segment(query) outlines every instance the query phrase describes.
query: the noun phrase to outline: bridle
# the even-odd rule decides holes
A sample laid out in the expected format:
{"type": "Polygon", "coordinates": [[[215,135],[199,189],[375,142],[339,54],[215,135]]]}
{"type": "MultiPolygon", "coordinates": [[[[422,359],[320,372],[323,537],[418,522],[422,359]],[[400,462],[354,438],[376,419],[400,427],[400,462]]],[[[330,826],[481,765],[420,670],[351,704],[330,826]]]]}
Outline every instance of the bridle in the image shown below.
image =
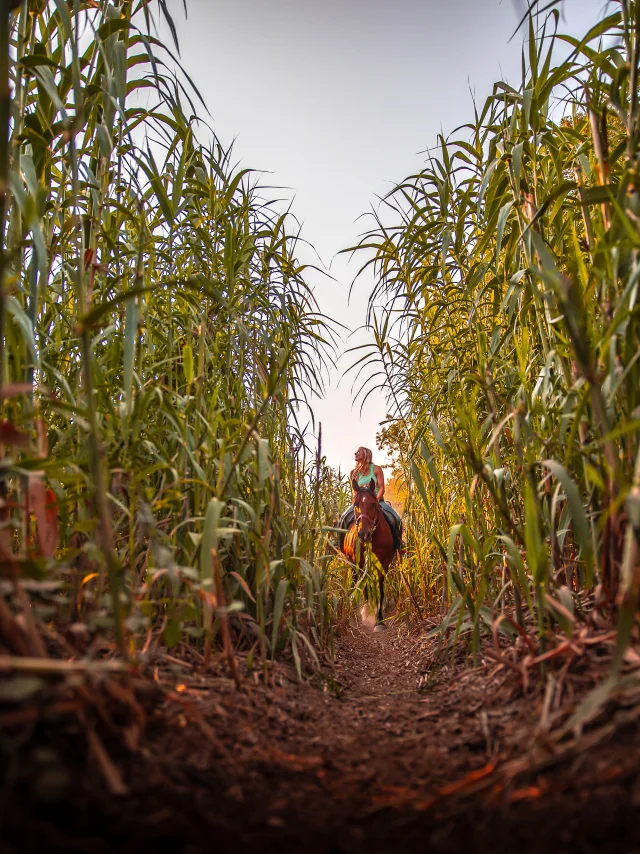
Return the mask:
{"type": "MultiPolygon", "coordinates": [[[[375,506],[376,514],[375,519],[371,520],[369,516],[364,517],[370,522],[370,533],[372,538],[379,524],[381,511],[379,503],[376,499],[375,506]]],[[[361,530],[361,524],[363,516],[362,510],[358,507],[354,507],[356,525],[358,532],[361,530]]]]}

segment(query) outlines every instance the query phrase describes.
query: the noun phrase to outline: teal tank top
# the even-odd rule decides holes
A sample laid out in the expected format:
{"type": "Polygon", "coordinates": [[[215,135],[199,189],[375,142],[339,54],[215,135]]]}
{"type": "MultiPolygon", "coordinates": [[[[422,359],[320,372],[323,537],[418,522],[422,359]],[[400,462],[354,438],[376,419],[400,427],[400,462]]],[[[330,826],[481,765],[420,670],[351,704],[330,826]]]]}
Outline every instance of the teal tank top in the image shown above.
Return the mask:
{"type": "Polygon", "coordinates": [[[368,487],[371,479],[372,479],[377,483],[374,471],[374,465],[372,462],[370,469],[370,473],[366,474],[360,474],[358,477],[357,482],[360,487],[368,487]]]}

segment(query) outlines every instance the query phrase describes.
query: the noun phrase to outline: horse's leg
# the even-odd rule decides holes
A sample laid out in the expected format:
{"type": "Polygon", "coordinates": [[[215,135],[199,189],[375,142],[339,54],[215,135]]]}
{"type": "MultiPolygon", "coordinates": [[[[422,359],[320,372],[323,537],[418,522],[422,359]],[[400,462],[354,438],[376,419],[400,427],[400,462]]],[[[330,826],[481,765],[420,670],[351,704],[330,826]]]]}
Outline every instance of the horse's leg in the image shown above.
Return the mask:
{"type": "Polygon", "coordinates": [[[360,563],[361,577],[363,580],[363,590],[364,602],[368,604],[369,598],[369,587],[367,575],[369,567],[367,565],[367,557],[364,547],[362,550],[363,552],[360,563]]]}
{"type": "MultiPolygon", "coordinates": [[[[364,578],[367,568],[366,565],[366,550],[359,540],[357,542],[357,558],[360,571],[360,579],[364,578]]],[[[368,602],[368,586],[365,579],[364,580],[363,589],[364,603],[368,602]]]]}
{"type": "Polygon", "coordinates": [[[375,629],[376,618],[373,611],[370,607],[369,602],[370,598],[369,593],[369,585],[365,576],[368,570],[367,563],[367,551],[363,545],[359,543],[358,555],[359,553],[359,566],[361,573],[361,579],[364,579],[363,588],[363,603],[360,609],[360,615],[363,625],[371,629],[375,629]]]}
{"type": "Polygon", "coordinates": [[[375,631],[383,631],[385,628],[383,621],[384,586],[385,575],[381,572],[378,573],[379,591],[379,603],[376,618],[375,631]]]}
{"type": "Polygon", "coordinates": [[[384,585],[385,577],[383,573],[379,573],[379,605],[378,610],[377,621],[380,625],[383,621],[383,614],[384,592],[384,585]]]}

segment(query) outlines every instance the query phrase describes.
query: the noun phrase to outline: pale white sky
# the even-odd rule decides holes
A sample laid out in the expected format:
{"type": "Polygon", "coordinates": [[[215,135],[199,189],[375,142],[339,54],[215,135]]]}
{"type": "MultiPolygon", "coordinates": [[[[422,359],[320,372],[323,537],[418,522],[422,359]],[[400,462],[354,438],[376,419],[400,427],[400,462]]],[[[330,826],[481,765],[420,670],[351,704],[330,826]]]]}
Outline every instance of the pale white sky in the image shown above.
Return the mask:
{"type": "MultiPolygon", "coordinates": [[[[524,0],[188,0],[188,17],[185,22],[178,0],[170,3],[178,29],[183,64],[202,94],[212,116],[213,127],[224,145],[235,139],[234,156],[244,166],[265,170],[264,181],[283,189],[279,193],[294,200],[293,211],[303,225],[303,235],[315,248],[336,281],[314,274],[311,278],[321,310],[353,329],[363,323],[370,278],[357,284],[349,306],[346,295],[358,265],[335,253],[356,242],[367,225],[360,217],[394,184],[421,167],[424,157],[420,152],[435,144],[439,132],[448,133],[472,118],[472,91],[480,105],[499,78],[520,85],[521,35],[511,38],[524,10],[524,0]]],[[[375,447],[375,435],[387,410],[382,392],[370,396],[362,414],[353,400],[350,377],[339,379],[350,358],[345,355],[332,375],[326,399],[314,403],[315,418],[322,422],[324,450],[330,465],[350,469],[357,446],[375,447]]],[[[563,29],[582,35],[604,9],[604,0],[565,0],[563,29]]],[[[350,338],[345,347],[367,340],[361,335],[350,338]]],[[[316,261],[311,253],[304,260],[316,261]]]]}

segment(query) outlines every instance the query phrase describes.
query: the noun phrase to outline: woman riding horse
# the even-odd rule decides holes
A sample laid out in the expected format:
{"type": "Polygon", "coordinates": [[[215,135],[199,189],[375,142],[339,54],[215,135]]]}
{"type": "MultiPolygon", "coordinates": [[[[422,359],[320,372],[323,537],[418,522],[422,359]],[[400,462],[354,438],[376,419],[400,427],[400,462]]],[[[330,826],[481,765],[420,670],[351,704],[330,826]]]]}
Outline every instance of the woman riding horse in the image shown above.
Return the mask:
{"type": "Polygon", "coordinates": [[[341,520],[341,527],[348,528],[340,544],[342,550],[349,560],[361,569],[365,566],[365,545],[369,544],[378,564],[379,597],[376,624],[376,630],[383,628],[384,579],[396,551],[401,547],[401,531],[394,533],[395,519],[401,526],[401,522],[394,510],[390,520],[385,512],[393,509],[382,500],[384,493],[384,478],[381,468],[371,463],[371,451],[360,447],[356,453],[356,466],[351,475],[351,481],[354,503],[341,520]]]}
{"type": "MultiPolygon", "coordinates": [[[[361,446],[355,453],[355,467],[350,474],[350,479],[352,486],[352,498],[355,503],[356,493],[354,484],[367,489],[372,479],[375,483],[375,491],[378,501],[393,534],[395,549],[402,554],[404,553],[404,545],[402,541],[402,522],[401,518],[392,506],[384,501],[385,485],[383,469],[372,462],[372,450],[361,446]]],[[[342,548],[346,531],[353,524],[355,516],[354,509],[354,503],[343,513],[339,525],[345,532],[340,537],[340,547],[342,548]]]]}

